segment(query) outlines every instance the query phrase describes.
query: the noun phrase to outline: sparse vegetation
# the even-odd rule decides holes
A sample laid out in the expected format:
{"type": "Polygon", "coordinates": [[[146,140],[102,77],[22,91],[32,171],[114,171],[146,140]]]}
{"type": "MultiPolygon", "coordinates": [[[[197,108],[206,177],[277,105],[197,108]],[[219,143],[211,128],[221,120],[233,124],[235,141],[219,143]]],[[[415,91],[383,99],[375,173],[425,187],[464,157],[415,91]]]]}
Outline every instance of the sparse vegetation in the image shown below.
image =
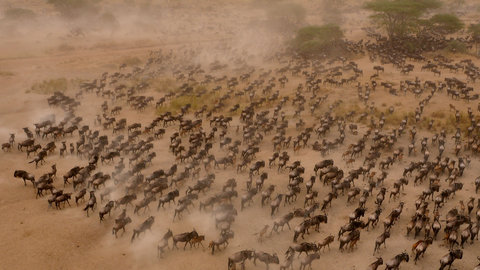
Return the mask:
{"type": "Polygon", "coordinates": [[[136,57],[125,57],[127,58],[123,58],[121,62],[122,64],[126,64],[128,66],[134,66],[139,65],[143,62],[142,61],[140,58],[136,57]]]}
{"type": "Polygon", "coordinates": [[[292,32],[305,22],[306,10],[302,5],[295,3],[281,1],[283,2],[276,2],[275,4],[271,4],[267,10],[267,17],[270,23],[276,28],[286,34],[288,34],[292,32]]]}
{"type": "Polygon", "coordinates": [[[445,118],[445,112],[443,111],[436,111],[431,113],[431,117],[441,119],[445,118]]]}
{"type": "Polygon", "coordinates": [[[6,71],[0,71],[0,77],[10,77],[16,75],[12,72],[6,71]]]}
{"type": "Polygon", "coordinates": [[[319,26],[310,26],[302,28],[298,31],[296,36],[293,42],[293,46],[296,51],[302,55],[307,56],[311,56],[331,52],[335,50],[337,45],[342,42],[341,39],[343,37],[343,33],[338,25],[330,24],[319,26]]]}
{"type": "Polygon", "coordinates": [[[468,49],[466,44],[458,40],[451,40],[453,41],[449,41],[446,47],[446,50],[450,51],[448,52],[461,53],[466,53],[468,49]]]}
{"type": "Polygon", "coordinates": [[[421,17],[426,11],[440,7],[441,2],[434,0],[376,0],[365,3],[365,8],[375,13],[371,17],[378,26],[385,29],[390,40],[397,38],[402,38],[418,30],[421,17]]]}
{"type": "Polygon", "coordinates": [[[66,18],[72,19],[77,18],[85,14],[93,14],[99,11],[98,10],[97,3],[102,0],[47,0],[47,2],[55,7],[60,14],[66,18]]]}
{"type": "Polygon", "coordinates": [[[113,31],[119,27],[119,23],[117,19],[113,13],[109,12],[104,12],[99,18],[99,23],[113,31]]]}
{"type": "Polygon", "coordinates": [[[428,28],[432,29],[434,31],[440,34],[452,34],[462,29],[464,26],[463,22],[455,15],[451,14],[437,14],[428,20],[428,28]]]}
{"type": "Polygon", "coordinates": [[[58,46],[58,50],[62,52],[70,52],[76,49],[75,48],[75,47],[71,45],[64,43],[63,43],[58,46]]]}
{"type": "Polygon", "coordinates": [[[61,92],[65,92],[68,88],[68,82],[66,78],[59,78],[55,79],[45,80],[44,81],[37,83],[36,83],[32,86],[28,92],[30,92],[40,94],[51,94],[58,91],[61,92]]]}
{"type": "Polygon", "coordinates": [[[200,97],[194,94],[190,95],[179,96],[174,98],[168,103],[164,106],[157,109],[157,113],[159,114],[167,112],[178,113],[184,105],[190,104],[190,110],[193,111],[198,110],[204,106],[204,105],[208,106],[212,104],[216,94],[210,93],[209,94],[201,96],[200,97]]]}
{"type": "Polygon", "coordinates": [[[474,24],[470,25],[468,30],[471,35],[473,40],[474,40],[476,48],[476,54],[479,55],[480,34],[480,23],[476,24],[474,24]]]}
{"type": "Polygon", "coordinates": [[[176,80],[174,80],[170,78],[156,78],[148,81],[149,85],[153,88],[152,89],[158,92],[167,93],[174,90],[178,87],[175,81],[176,80]]]}
{"type": "Polygon", "coordinates": [[[31,10],[22,8],[10,8],[5,10],[4,15],[4,19],[12,21],[16,21],[20,20],[24,21],[33,20],[36,18],[36,14],[31,10]]]}

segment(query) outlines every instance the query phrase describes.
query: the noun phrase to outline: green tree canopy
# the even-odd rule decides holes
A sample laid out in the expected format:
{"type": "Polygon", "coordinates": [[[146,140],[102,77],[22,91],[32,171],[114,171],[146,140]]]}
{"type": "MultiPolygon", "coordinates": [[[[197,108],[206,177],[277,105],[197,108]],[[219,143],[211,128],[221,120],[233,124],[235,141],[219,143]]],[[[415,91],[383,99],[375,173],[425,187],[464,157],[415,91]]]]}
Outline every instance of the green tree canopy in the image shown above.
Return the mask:
{"type": "Polygon", "coordinates": [[[330,24],[319,26],[309,26],[299,29],[293,42],[293,46],[300,54],[305,55],[311,55],[329,51],[334,48],[337,43],[342,39],[343,35],[342,31],[338,25],[330,24]]]}
{"type": "Polygon", "coordinates": [[[470,33],[476,45],[477,56],[479,53],[479,46],[478,46],[480,42],[480,23],[476,24],[473,24],[469,26],[468,30],[470,33]]]}
{"type": "Polygon", "coordinates": [[[403,37],[409,33],[417,27],[419,18],[428,10],[440,7],[441,3],[437,0],[375,0],[366,3],[365,8],[374,12],[374,13],[371,17],[382,27],[387,31],[389,38],[399,37],[403,37]]]}
{"type": "Polygon", "coordinates": [[[464,25],[458,17],[452,14],[437,14],[428,20],[433,30],[439,33],[444,34],[451,34],[456,32],[460,30],[464,27],[464,25]]]}

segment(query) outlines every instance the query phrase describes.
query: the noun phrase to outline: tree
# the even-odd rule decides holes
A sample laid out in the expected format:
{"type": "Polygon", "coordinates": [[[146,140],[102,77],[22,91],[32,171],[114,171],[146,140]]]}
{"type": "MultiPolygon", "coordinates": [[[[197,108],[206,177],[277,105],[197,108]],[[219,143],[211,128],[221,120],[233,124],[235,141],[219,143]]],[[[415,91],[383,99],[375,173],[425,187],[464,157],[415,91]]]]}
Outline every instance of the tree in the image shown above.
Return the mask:
{"type": "Polygon", "coordinates": [[[343,36],[343,33],[338,25],[330,24],[321,26],[309,26],[299,29],[295,38],[293,41],[293,46],[295,50],[299,53],[304,56],[325,53],[332,51],[341,40],[343,36]]]}
{"type": "Polygon", "coordinates": [[[272,24],[280,30],[285,33],[292,33],[304,22],[306,14],[306,10],[303,6],[296,3],[286,2],[278,2],[270,5],[267,10],[267,17],[272,24]]]}
{"type": "Polygon", "coordinates": [[[431,29],[441,34],[452,34],[460,30],[464,27],[464,25],[458,17],[454,15],[450,14],[437,14],[428,20],[428,23],[431,29]]]}
{"type": "Polygon", "coordinates": [[[374,12],[374,13],[371,17],[382,27],[385,29],[390,39],[399,38],[403,38],[409,33],[417,29],[419,20],[420,17],[428,10],[440,7],[441,3],[437,0],[376,0],[365,3],[365,8],[374,12]]]}
{"type": "Polygon", "coordinates": [[[53,5],[60,13],[63,16],[70,19],[75,18],[87,13],[93,13],[97,12],[97,8],[96,4],[101,0],[47,0],[48,3],[53,5]]]}
{"type": "Polygon", "coordinates": [[[474,41],[476,45],[476,52],[478,56],[479,54],[479,46],[478,46],[480,42],[480,23],[476,24],[473,24],[469,26],[469,29],[468,29],[471,34],[472,38],[474,41]]]}
{"type": "Polygon", "coordinates": [[[20,8],[9,8],[11,9],[7,9],[4,13],[4,18],[8,20],[32,20],[36,18],[36,15],[32,10],[20,8]]]}

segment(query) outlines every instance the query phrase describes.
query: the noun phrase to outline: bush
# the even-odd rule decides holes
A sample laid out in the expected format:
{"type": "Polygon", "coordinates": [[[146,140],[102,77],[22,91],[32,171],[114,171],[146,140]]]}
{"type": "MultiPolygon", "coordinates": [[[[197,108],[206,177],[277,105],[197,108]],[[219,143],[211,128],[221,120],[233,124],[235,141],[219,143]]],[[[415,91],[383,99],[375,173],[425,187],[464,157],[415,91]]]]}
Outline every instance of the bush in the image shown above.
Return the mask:
{"type": "Polygon", "coordinates": [[[200,96],[194,95],[190,95],[178,96],[171,100],[170,104],[164,106],[157,109],[157,113],[160,114],[167,112],[176,113],[180,112],[181,108],[186,105],[190,103],[190,110],[195,111],[201,109],[204,105],[208,106],[212,104],[216,97],[214,93],[211,92],[207,94],[200,96]]]}
{"type": "Polygon", "coordinates": [[[451,40],[453,41],[449,41],[446,47],[447,50],[451,52],[458,53],[466,53],[468,49],[467,48],[466,44],[458,40],[451,40]]]}
{"type": "Polygon", "coordinates": [[[57,78],[59,79],[55,79],[45,80],[39,83],[36,83],[31,87],[30,92],[41,94],[51,94],[57,91],[61,92],[65,92],[66,91],[68,87],[68,83],[67,79],[63,78],[57,78]]]}
{"type": "Polygon", "coordinates": [[[16,75],[12,72],[6,71],[5,71],[0,71],[0,77],[8,77],[16,75]]]}
{"type": "Polygon", "coordinates": [[[58,11],[61,15],[69,19],[76,18],[82,15],[95,13],[99,10],[96,4],[101,0],[48,0],[48,3],[53,5],[58,11]]]}
{"type": "Polygon", "coordinates": [[[116,17],[110,12],[104,12],[99,18],[101,25],[113,30],[119,27],[119,23],[116,17]]]}
{"type": "Polygon", "coordinates": [[[126,64],[127,66],[131,66],[140,65],[142,62],[142,60],[137,57],[127,57],[122,60],[122,64],[126,64]]]}
{"type": "Polygon", "coordinates": [[[303,55],[311,55],[329,52],[340,42],[343,36],[343,32],[341,31],[339,26],[332,24],[328,24],[321,26],[310,26],[302,28],[298,31],[296,37],[293,41],[293,46],[297,52],[303,55]]]}
{"type": "Polygon", "coordinates": [[[75,50],[75,47],[65,43],[63,43],[58,46],[58,50],[62,52],[70,52],[75,50]]]}
{"type": "Polygon", "coordinates": [[[438,32],[444,34],[451,34],[456,32],[460,30],[464,27],[464,25],[458,17],[454,15],[450,14],[438,14],[433,16],[433,17],[429,19],[429,23],[431,23],[433,29],[438,32]]]}
{"type": "Polygon", "coordinates": [[[167,93],[173,91],[177,89],[177,84],[175,80],[170,78],[157,78],[149,80],[148,84],[152,87],[153,90],[158,92],[167,93]]]}
{"type": "Polygon", "coordinates": [[[436,111],[431,113],[431,117],[435,118],[444,119],[445,117],[445,113],[442,111],[436,111]]]}
{"type": "Polygon", "coordinates": [[[287,33],[296,29],[304,22],[306,14],[305,8],[301,5],[295,3],[283,2],[275,2],[270,5],[267,11],[267,16],[270,22],[275,26],[279,28],[282,32],[287,33]]]}
{"type": "Polygon", "coordinates": [[[32,20],[36,18],[36,15],[32,10],[20,8],[8,8],[4,13],[4,18],[7,20],[22,20],[26,21],[28,20],[32,20]]]}

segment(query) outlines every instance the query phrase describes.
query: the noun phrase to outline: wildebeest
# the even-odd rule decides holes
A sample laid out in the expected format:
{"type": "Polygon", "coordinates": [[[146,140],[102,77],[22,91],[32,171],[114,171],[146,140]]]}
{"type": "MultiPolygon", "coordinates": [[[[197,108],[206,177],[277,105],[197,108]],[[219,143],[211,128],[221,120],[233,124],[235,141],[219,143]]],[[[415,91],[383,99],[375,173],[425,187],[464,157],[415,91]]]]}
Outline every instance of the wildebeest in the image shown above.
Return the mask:
{"type": "Polygon", "coordinates": [[[416,263],[420,257],[420,256],[424,256],[426,250],[428,246],[432,244],[433,240],[434,239],[430,237],[425,240],[420,240],[415,243],[412,247],[412,253],[416,254],[415,255],[414,261],[416,265],[416,263]]]}
{"type": "Polygon", "coordinates": [[[250,260],[255,257],[255,251],[253,250],[242,250],[235,253],[228,257],[228,270],[232,270],[236,269],[236,264],[239,262],[242,268],[240,269],[244,270],[245,268],[245,262],[247,259],[250,260]]]}
{"type": "Polygon", "coordinates": [[[188,232],[176,235],[173,236],[173,246],[176,248],[178,248],[176,244],[178,243],[176,242],[185,242],[184,249],[184,251],[187,245],[193,238],[198,236],[198,234],[195,229],[190,232],[188,232]]]}
{"type": "Polygon", "coordinates": [[[168,239],[173,237],[173,234],[171,230],[169,228],[167,232],[167,234],[166,232],[160,241],[157,247],[157,256],[160,257],[161,257],[164,252],[164,250],[167,246],[168,248],[168,239]]]}
{"type": "Polygon", "coordinates": [[[15,170],[14,173],[14,177],[18,178],[22,178],[24,182],[25,187],[26,185],[26,180],[27,180],[31,181],[34,186],[35,182],[35,178],[34,175],[27,172],[23,170],[15,170]]]}
{"type": "Polygon", "coordinates": [[[87,218],[89,214],[88,213],[88,209],[92,209],[92,211],[93,211],[96,204],[97,204],[96,199],[96,197],[94,191],[90,191],[90,196],[89,200],[86,205],[84,209],[83,210],[87,212],[87,218]]]}
{"type": "Polygon", "coordinates": [[[135,237],[140,235],[141,233],[146,231],[147,230],[151,230],[151,226],[153,225],[154,221],[155,220],[153,216],[150,216],[141,224],[136,228],[133,230],[133,234],[131,240],[132,243],[135,238],[135,237]]]}
{"type": "Polygon", "coordinates": [[[256,264],[256,260],[258,259],[260,261],[265,263],[266,265],[266,269],[268,270],[269,268],[269,264],[279,264],[279,259],[276,253],[272,254],[260,251],[255,251],[254,254],[254,259],[253,263],[256,264]]]}
{"type": "Polygon", "coordinates": [[[300,270],[305,270],[308,265],[310,270],[312,269],[312,267],[311,265],[314,260],[319,259],[320,259],[320,254],[317,252],[315,252],[315,253],[307,255],[300,263],[300,270]]]}
{"type": "Polygon", "coordinates": [[[125,232],[125,226],[128,224],[132,222],[132,221],[129,216],[124,218],[115,220],[115,224],[112,230],[112,234],[114,234],[116,238],[117,236],[117,232],[121,229],[123,229],[123,232],[125,232]]]}
{"type": "Polygon", "coordinates": [[[402,261],[404,261],[408,262],[409,260],[409,256],[406,252],[402,252],[386,262],[386,270],[392,270],[399,269],[399,265],[400,265],[402,261]]]}
{"type": "Polygon", "coordinates": [[[450,250],[448,254],[444,255],[440,260],[440,266],[439,270],[442,270],[448,265],[450,269],[453,262],[457,259],[462,259],[463,255],[463,251],[461,249],[458,249],[454,250],[450,250]]]}
{"type": "Polygon", "coordinates": [[[101,222],[103,220],[105,215],[108,214],[110,215],[110,213],[112,209],[114,206],[114,201],[109,201],[104,207],[103,209],[99,211],[99,217],[101,222]]]}
{"type": "Polygon", "coordinates": [[[368,267],[367,270],[377,270],[380,265],[383,265],[383,259],[380,257],[378,257],[375,262],[371,263],[368,267]]]}

